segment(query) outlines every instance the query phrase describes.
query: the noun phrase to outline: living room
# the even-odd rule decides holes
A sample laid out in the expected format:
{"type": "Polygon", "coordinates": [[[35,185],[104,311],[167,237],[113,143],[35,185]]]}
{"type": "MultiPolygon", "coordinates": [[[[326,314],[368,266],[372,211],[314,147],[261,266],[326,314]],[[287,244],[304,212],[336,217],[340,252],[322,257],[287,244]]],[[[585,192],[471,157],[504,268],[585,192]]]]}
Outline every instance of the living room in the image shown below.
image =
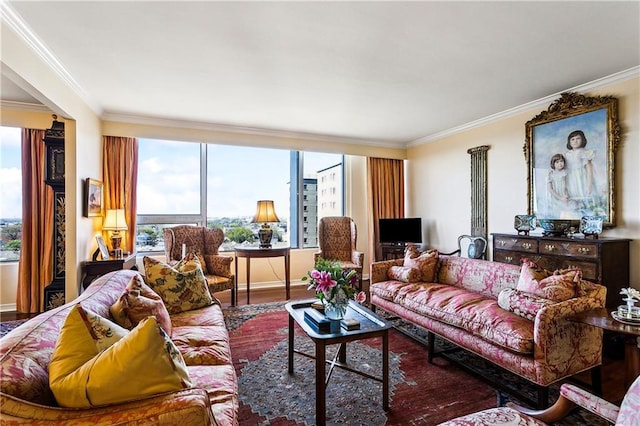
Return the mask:
{"type": "MultiPolygon", "coordinates": [[[[458,235],[469,234],[472,217],[470,201],[472,197],[470,156],[467,150],[488,145],[486,190],[488,233],[514,233],[514,215],[529,213],[528,163],[523,153],[526,137],[526,123],[546,109],[565,92],[577,92],[591,97],[612,96],[618,100],[618,118],[621,129],[620,142],[615,151],[614,226],[603,231],[602,237],[629,238],[630,276],[628,286],[640,288],[640,167],[640,68],[636,27],[635,39],[619,39],[612,48],[626,50],[630,63],[603,74],[585,74],[583,79],[563,79],[547,86],[541,94],[533,98],[524,98],[506,108],[485,110],[471,119],[454,123],[437,130],[406,139],[401,144],[381,143],[365,144],[358,138],[298,133],[235,131],[218,123],[141,116],[136,120],[125,114],[102,114],[61,77],[29,43],[29,37],[20,34],[3,14],[2,37],[2,74],[39,101],[41,109],[2,100],[1,125],[45,129],[51,127],[51,114],[55,113],[65,122],[66,228],[66,270],[65,291],[68,302],[79,295],[82,276],[81,263],[89,259],[96,248],[95,236],[101,233],[102,219],[83,217],[83,182],[88,177],[102,178],[102,135],[113,135],[203,142],[294,150],[340,153],[346,155],[346,176],[345,213],[356,221],[359,231],[358,248],[365,253],[365,265],[372,263],[366,157],[405,159],[405,216],[422,218],[424,245],[446,252],[454,251],[458,235]]],[[[0,305],[4,307],[15,305],[15,289],[18,273],[16,263],[0,265],[0,305]]],[[[313,249],[292,249],[291,276],[295,278],[304,276],[313,264],[313,249]]],[[[268,283],[276,281],[269,265],[257,263],[251,281],[268,283]]],[[[436,120],[436,111],[422,110],[423,121],[436,120]]],[[[242,269],[237,281],[241,286],[247,281],[242,269]]],[[[279,263],[274,263],[275,275],[283,276],[279,263]]],[[[616,19],[610,19],[603,26],[616,27],[616,19]]],[[[469,97],[469,103],[478,104],[486,100],[469,97]]],[[[37,21],[31,24],[33,33],[38,33],[37,21]]],[[[495,90],[494,97],[506,96],[501,90],[495,90]]],[[[493,73],[492,64],[487,64],[486,73],[493,73]]],[[[487,258],[492,259],[491,243],[487,258]]],[[[460,82],[450,81],[452,87],[460,82]]],[[[345,121],[356,120],[355,115],[345,121]]]]}

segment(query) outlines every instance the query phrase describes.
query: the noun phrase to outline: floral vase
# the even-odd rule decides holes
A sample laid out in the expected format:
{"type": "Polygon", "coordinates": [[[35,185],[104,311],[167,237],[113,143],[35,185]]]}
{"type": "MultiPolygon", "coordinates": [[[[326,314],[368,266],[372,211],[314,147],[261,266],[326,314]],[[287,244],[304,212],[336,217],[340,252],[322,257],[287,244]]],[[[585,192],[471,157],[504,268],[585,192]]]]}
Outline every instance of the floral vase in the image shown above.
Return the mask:
{"type": "Polygon", "coordinates": [[[344,318],[348,306],[349,300],[346,294],[341,290],[340,290],[335,293],[334,297],[330,300],[324,299],[324,309],[325,315],[328,319],[333,320],[340,320],[344,318]]]}

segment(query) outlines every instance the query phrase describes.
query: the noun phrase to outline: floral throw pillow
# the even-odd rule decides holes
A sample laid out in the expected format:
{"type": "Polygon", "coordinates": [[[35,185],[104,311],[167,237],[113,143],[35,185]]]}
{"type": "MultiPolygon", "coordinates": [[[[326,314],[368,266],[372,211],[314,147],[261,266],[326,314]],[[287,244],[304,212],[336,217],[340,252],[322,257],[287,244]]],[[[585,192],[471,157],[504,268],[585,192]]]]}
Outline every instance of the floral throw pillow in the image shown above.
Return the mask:
{"type": "Polygon", "coordinates": [[[207,266],[204,255],[203,255],[198,252],[191,252],[186,254],[185,259],[185,260],[189,261],[195,259],[193,258],[197,258],[202,268],[204,274],[206,275],[210,273],[207,266]]]}
{"type": "Polygon", "coordinates": [[[391,266],[387,273],[389,279],[409,283],[419,282],[421,280],[422,274],[421,270],[417,268],[412,267],[396,266],[391,266]]]}
{"type": "Polygon", "coordinates": [[[165,263],[145,255],[143,259],[145,274],[145,281],[150,288],[160,295],[169,313],[173,314],[200,308],[214,303],[208,288],[208,284],[197,256],[190,260],[183,259],[172,267],[165,263]]]}
{"type": "Polygon", "coordinates": [[[503,309],[512,312],[517,315],[532,321],[534,320],[539,310],[546,306],[555,303],[554,301],[542,298],[530,293],[523,292],[512,288],[506,288],[499,293],[498,300],[498,305],[503,309]]]}
{"type": "Polygon", "coordinates": [[[148,286],[144,282],[140,274],[133,277],[118,300],[110,307],[110,313],[119,325],[130,330],[136,326],[140,321],[149,316],[153,316],[157,318],[158,323],[170,337],[172,332],[172,327],[170,318],[167,310],[161,297],[148,286]]]}
{"type": "Polygon", "coordinates": [[[570,299],[576,296],[576,291],[582,279],[582,274],[580,269],[574,268],[554,271],[550,272],[540,267],[534,262],[528,259],[523,259],[522,264],[521,272],[517,286],[517,290],[533,294],[537,296],[557,302],[559,302],[570,299]]]}
{"type": "Polygon", "coordinates": [[[438,250],[430,250],[422,252],[415,246],[408,246],[405,252],[403,267],[416,268],[421,272],[421,281],[426,282],[434,282],[437,270],[439,255],[438,250]]]}

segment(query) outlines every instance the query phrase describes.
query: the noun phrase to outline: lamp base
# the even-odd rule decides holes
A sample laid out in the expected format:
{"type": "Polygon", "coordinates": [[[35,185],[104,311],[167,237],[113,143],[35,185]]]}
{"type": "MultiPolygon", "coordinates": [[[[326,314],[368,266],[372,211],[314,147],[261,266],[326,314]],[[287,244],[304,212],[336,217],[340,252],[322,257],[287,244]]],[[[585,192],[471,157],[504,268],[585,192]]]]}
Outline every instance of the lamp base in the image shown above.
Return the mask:
{"type": "Polygon", "coordinates": [[[273,232],[271,228],[266,224],[263,224],[261,228],[259,229],[258,234],[260,242],[260,248],[263,249],[271,248],[272,246],[271,241],[273,236],[273,232]]]}
{"type": "Polygon", "coordinates": [[[122,240],[122,236],[118,233],[120,232],[114,232],[111,236],[111,241],[112,249],[115,253],[120,247],[121,242],[122,240]]]}

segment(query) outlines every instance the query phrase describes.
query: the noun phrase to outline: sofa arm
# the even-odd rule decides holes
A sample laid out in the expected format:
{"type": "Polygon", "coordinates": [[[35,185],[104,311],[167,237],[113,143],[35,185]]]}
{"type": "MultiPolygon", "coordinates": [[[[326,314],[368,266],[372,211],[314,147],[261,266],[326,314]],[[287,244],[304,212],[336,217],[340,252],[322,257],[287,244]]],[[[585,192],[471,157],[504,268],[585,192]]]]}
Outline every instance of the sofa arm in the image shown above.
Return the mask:
{"type": "Polygon", "coordinates": [[[6,394],[0,394],[0,405],[2,409],[2,423],[8,425],[47,424],[84,425],[90,424],[94,426],[120,424],[131,424],[135,425],[146,424],[164,425],[191,424],[214,425],[215,421],[211,409],[209,397],[204,389],[195,388],[176,392],[167,393],[126,403],[83,409],[71,409],[45,406],[28,402],[6,394]]]}
{"type": "Polygon", "coordinates": [[[534,321],[534,356],[536,364],[538,383],[544,385],[552,383],[559,379],[601,364],[602,360],[602,329],[585,324],[569,321],[565,318],[581,312],[604,307],[604,300],[591,297],[578,297],[543,307],[537,314],[534,321]]]}
{"type": "Polygon", "coordinates": [[[375,262],[371,263],[370,268],[370,284],[372,284],[388,280],[387,275],[388,269],[392,266],[402,266],[404,262],[404,259],[395,259],[375,262]]]}
{"type": "Polygon", "coordinates": [[[234,258],[230,256],[221,255],[217,254],[203,254],[206,264],[207,270],[209,274],[229,278],[232,276],[231,268],[231,264],[234,258]]]}

